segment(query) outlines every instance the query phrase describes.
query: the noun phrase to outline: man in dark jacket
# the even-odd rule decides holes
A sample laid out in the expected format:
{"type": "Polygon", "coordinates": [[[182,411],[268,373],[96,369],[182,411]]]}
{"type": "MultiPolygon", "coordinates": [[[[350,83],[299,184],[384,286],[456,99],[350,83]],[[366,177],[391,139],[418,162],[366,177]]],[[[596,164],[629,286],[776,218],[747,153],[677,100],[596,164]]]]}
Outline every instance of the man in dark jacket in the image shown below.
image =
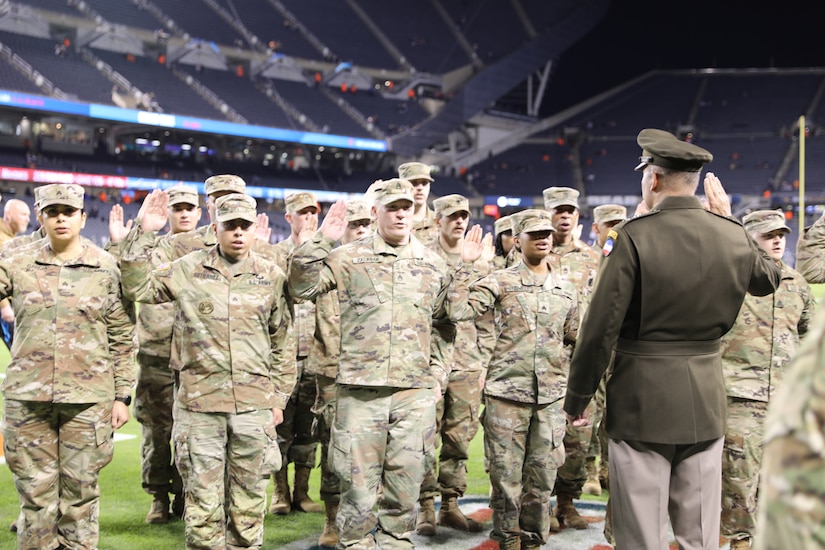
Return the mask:
{"type": "Polygon", "coordinates": [[[588,422],[582,413],[593,395],[615,349],[614,368],[607,387],[607,429],[610,458],[609,471],[613,526],[617,548],[668,548],[668,516],[681,549],[718,548],[721,489],[721,463],[726,403],[719,340],[733,325],[746,292],[759,296],[773,293],[780,280],[780,270],[757,246],[738,221],[730,217],[730,207],[719,180],[709,172],[704,179],[710,212],[694,196],[703,164],[712,160],[711,153],[662,130],[648,129],[641,131],[636,142],[644,149],[636,170],[643,172],[641,184],[643,200],[650,212],[619,225],[610,232],[604,246],[605,260],[583,324],[572,360],[564,408],[574,425],[588,422]]]}

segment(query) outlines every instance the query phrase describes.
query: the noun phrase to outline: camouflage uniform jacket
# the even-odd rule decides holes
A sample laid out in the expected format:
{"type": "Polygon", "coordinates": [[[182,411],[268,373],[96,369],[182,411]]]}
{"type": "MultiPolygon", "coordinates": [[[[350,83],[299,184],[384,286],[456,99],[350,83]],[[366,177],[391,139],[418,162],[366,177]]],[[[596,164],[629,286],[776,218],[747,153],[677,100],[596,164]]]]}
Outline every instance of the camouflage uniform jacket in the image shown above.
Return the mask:
{"type": "Polygon", "coordinates": [[[294,339],[287,337],[291,327],[291,312],[284,273],[275,263],[253,252],[233,277],[215,246],[195,252],[151,272],[150,245],[140,250],[125,249],[122,256],[123,288],[127,296],[143,303],[159,303],[172,301],[176,302],[175,333],[178,355],[172,358],[174,368],[180,370],[180,388],[175,400],[185,409],[198,412],[240,413],[267,408],[284,408],[294,386],[296,374],[294,339]]]}
{"type": "Polygon", "coordinates": [[[488,369],[484,391],[486,395],[523,403],[548,404],[560,399],[565,395],[567,377],[566,362],[563,345],[575,341],[579,319],[576,288],[552,270],[541,283],[523,262],[515,266],[495,272],[469,286],[469,294],[466,287],[471,278],[468,268],[462,268],[456,278],[455,292],[451,293],[448,310],[453,319],[472,319],[492,308],[496,309],[499,334],[488,369]]]}
{"type": "Polygon", "coordinates": [[[796,268],[809,283],[814,284],[825,283],[825,221],[821,218],[815,221],[813,225],[805,230],[797,243],[796,268]]]}
{"type": "MultiPolygon", "coordinates": [[[[485,370],[489,355],[484,353],[484,344],[491,346],[490,340],[493,333],[493,317],[489,315],[482,315],[470,320],[457,322],[451,360],[447,365],[451,371],[478,371],[485,370]],[[487,340],[479,343],[479,336],[487,340]],[[483,325],[480,332],[476,326],[483,325]]],[[[436,240],[430,247],[443,259],[451,271],[455,271],[460,262],[460,254],[448,254],[440,244],[440,240],[436,240]]],[[[477,280],[491,272],[490,266],[481,260],[474,262],[471,278],[477,280]]]]}
{"type": "Polygon", "coordinates": [[[309,353],[308,360],[305,365],[305,371],[309,374],[320,374],[333,379],[337,376],[341,343],[340,320],[340,311],[337,290],[332,290],[316,297],[315,302],[315,330],[314,337],[309,353]]]}
{"type": "Polygon", "coordinates": [[[4,242],[0,248],[0,254],[6,255],[20,248],[25,247],[41,240],[46,237],[45,231],[42,227],[37,230],[29,234],[16,236],[8,241],[4,242]]]}
{"type": "Polygon", "coordinates": [[[602,257],[600,253],[592,247],[580,240],[575,240],[568,244],[553,247],[548,259],[553,269],[557,271],[563,278],[574,284],[578,294],[579,313],[583,317],[591,294],[594,288],[602,257]]]}
{"type": "MultiPolygon", "coordinates": [[[[315,304],[310,301],[297,301],[294,305],[294,330],[297,337],[297,358],[303,358],[307,357],[313,344],[315,328],[315,304]]],[[[274,245],[273,248],[277,258],[279,267],[286,273],[288,272],[290,259],[295,248],[295,244],[291,236],[290,237],[274,245]]]]}
{"type": "Polygon", "coordinates": [[[733,327],[722,339],[722,359],[728,396],[756,401],[769,402],[774,395],[786,366],[795,353],[800,339],[807,331],[815,310],[815,302],[810,288],[799,272],[780,262],[782,273],[780,285],[774,294],[762,297],[747,295],[733,327]]]}
{"type": "Polygon", "coordinates": [[[121,296],[120,275],[115,259],[98,247],[85,241],[83,251],[75,260],[63,263],[56,259],[49,244],[45,242],[29,253],[10,255],[0,260],[0,297],[10,297],[14,306],[16,335],[11,351],[12,357],[3,386],[4,398],[25,401],[49,401],[57,403],[99,403],[130,395],[135,379],[133,349],[133,325],[121,296]]]}
{"type": "Polygon", "coordinates": [[[319,232],[295,250],[292,260],[289,277],[291,294],[298,298],[311,300],[328,291],[337,289],[340,312],[341,350],[337,380],[338,384],[399,388],[430,388],[441,382],[442,388],[450,371],[443,370],[444,360],[431,359],[431,354],[440,352],[440,346],[432,345],[432,324],[446,318],[444,303],[452,279],[443,260],[412,236],[408,245],[397,247],[389,246],[378,233],[332,250],[334,243],[319,232]]]}
{"type": "Polygon", "coordinates": [[[418,240],[427,246],[430,246],[439,239],[439,230],[436,221],[434,210],[427,208],[425,216],[414,224],[413,233],[418,240]]]}

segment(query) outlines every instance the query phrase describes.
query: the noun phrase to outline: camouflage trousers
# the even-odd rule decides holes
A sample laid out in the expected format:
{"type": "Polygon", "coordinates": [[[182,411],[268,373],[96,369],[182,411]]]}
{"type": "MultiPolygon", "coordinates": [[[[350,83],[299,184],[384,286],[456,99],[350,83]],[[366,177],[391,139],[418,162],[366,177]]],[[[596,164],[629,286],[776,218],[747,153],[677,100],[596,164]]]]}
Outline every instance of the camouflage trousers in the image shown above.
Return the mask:
{"type": "Polygon", "coordinates": [[[100,470],[112,461],[113,453],[112,402],[92,404],[75,404],[6,400],[3,426],[4,450],[7,463],[14,476],[14,480],[21,504],[21,510],[16,522],[18,531],[18,548],[28,550],[46,550],[61,547],[73,550],[96,550],[99,537],[98,518],[100,494],[98,479],[100,470]]]}
{"type": "Polygon", "coordinates": [[[728,397],[726,430],[722,458],[722,498],[721,535],[731,539],[753,538],[756,531],[757,493],[762,459],[765,418],[769,403],[728,397]]]}
{"type": "Polygon", "coordinates": [[[441,447],[437,465],[434,453],[428,457],[427,466],[421,489],[420,500],[432,498],[440,494],[449,497],[460,497],[464,495],[467,485],[466,476],[467,470],[466,465],[470,443],[479,429],[479,412],[481,399],[480,378],[484,373],[480,371],[451,371],[445,394],[436,407],[436,433],[441,436],[441,447]]]}
{"type": "Polygon", "coordinates": [[[284,411],[284,421],[277,427],[278,441],[284,468],[290,463],[309,468],[314,468],[316,464],[316,452],[317,442],[312,433],[312,425],[315,417],[312,410],[316,397],[316,386],[315,375],[307,373],[305,369],[306,358],[298,360],[297,382],[284,411]]]}
{"type": "Polygon", "coordinates": [[[511,537],[519,537],[542,543],[546,542],[550,527],[551,497],[557,470],[564,461],[564,446],[565,418],[562,408],[563,400],[543,405],[529,404],[500,399],[487,395],[483,422],[485,454],[489,463],[489,470],[492,489],[491,506],[493,513],[493,528],[491,538],[500,542],[511,537]]]}
{"type": "Polygon", "coordinates": [[[607,456],[608,448],[605,426],[602,424],[605,417],[606,385],[606,377],[603,377],[595,394],[593,400],[595,404],[594,413],[591,419],[592,431],[589,446],[586,457],[586,461],[595,461],[596,457],[599,457],[602,465],[606,467],[608,458],[607,456]]]}
{"type": "Polygon", "coordinates": [[[336,523],[340,541],[339,547],[371,550],[379,546],[385,550],[414,548],[409,536],[416,523],[416,503],[425,468],[425,454],[432,451],[435,441],[435,390],[426,388],[408,389],[339,385],[335,419],[331,433],[329,465],[341,480],[341,496],[336,523]],[[384,487],[377,515],[374,511],[379,485],[384,487]]]}
{"type": "Polygon", "coordinates": [[[138,353],[139,373],[135,392],[134,413],[136,419],[141,425],[141,470],[142,486],[147,493],[152,494],[179,493],[182,487],[180,476],[174,464],[171,440],[173,422],[172,415],[175,388],[173,372],[169,365],[169,359],[138,353]]]}
{"type": "Polygon", "coordinates": [[[321,450],[321,479],[320,496],[324,502],[338,503],[340,495],[340,480],[328,464],[328,460],[330,440],[330,431],[334,421],[336,403],[337,387],[335,379],[318,373],[316,377],[317,397],[312,409],[315,416],[312,428],[313,435],[320,444],[321,450]]]}
{"type": "MultiPolygon", "coordinates": [[[[568,496],[572,498],[577,498],[581,497],[582,488],[587,478],[585,463],[594,429],[594,425],[591,421],[588,425],[578,427],[567,423],[564,439],[565,458],[563,465],[559,468],[553,493],[557,495],[568,496]]],[[[597,415],[598,409],[595,400],[591,400],[585,411],[589,419],[597,415]]]]}
{"type": "Polygon", "coordinates": [[[187,549],[208,549],[261,548],[266,507],[266,491],[270,475],[282,466],[271,409],[262,409],[242,414],[194,412],[175,406],[173,435],[177,467],[183,479],[185,500],[185,540],[187,549]]]}

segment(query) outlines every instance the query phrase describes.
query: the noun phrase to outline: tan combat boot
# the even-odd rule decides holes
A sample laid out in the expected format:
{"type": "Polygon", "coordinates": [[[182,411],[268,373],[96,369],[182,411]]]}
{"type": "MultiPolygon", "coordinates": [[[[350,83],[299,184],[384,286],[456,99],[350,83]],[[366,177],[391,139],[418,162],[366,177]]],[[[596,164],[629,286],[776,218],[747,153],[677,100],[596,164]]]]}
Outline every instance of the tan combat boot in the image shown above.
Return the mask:
{"type": "Polygon", "coordinates": [[[500,550],[520,550],[521,546],[520,545],[520,541],[519,537],[509,537],[503,541],[499,542],[499,546],[500,550]]]}
{"type": "Polygon", "coordinates": [[[169,522],[169,507],[170,503],[168,494],[164,492],[164,493],[153,495],[153,499],[151,507],[145,519],[146,524],[164,524],[169,522]]]}
{"type": "Polygon", "coordinates": [[[434,497],[422,499],[419,503],[420,506],[417,519],[416,530],[417,534],[424,536],[434,536],[436,532],[436,520],[434,504],[434,497]]]}
{"type": "Polygon", "coordinates": [[[311,499],[308,494],[308,486],[311,468],[303,466],[295,466],[295,475],[292,502],[293,507],[307,513],[320,513],[324,511],[322,506],[311,499]]]}
{"type": "Polygon", "coordinates": [[[549,528],[551,532],[558,532],[562,529],[558,519],[555,514],[555,508],[552,508],[550,515],[550,523],[549,528]]]}
{"type": "Polygon", "coordinates": [[[588,525],[587,521],[580,516],[573,503],[572,497],[565,495],[557,495],[557,504],[554,515],[558,518],[559,523],[579,530],[587,529],[588,525]]]}
{"type": "Polygon", "coordinates": [[[750,550],[751,548],[750,540],[748,537],[747,539],[731,540],[730,543],[730,550],[750,550]]]}
{"type": "Polygon", "coordinates": [[[325,523],[323,532],[319,538],[318,545],[324,547],[335,548],[339,540],[336,524],[336,517],[338,509],[338,503],[325,501],[325,523]]]}
{"type": "Polygon", "coordinates": [[[482,531],[483,527],[482,523],[475,520],[464,515],[460,509],[457,502],[457,498],[453,496],[450,497],[442,496],[442,501],[438,517],[438,525],[450,527],[460,531],[477,533],[482,531]]]}
{"type": "Polygon", "coordinates": [[[281,469],[273,475],[274,483],[275,484],[269,510],[270,514],[283,515],[287,515],[291,512],[290,494],[287,477],[287,467],[285,464],[281,469]]]}
{"type": "Polygon", "coordinates": [[[585,465],[587,478],[582,488],[583,493],[584,493],[596,496],[600,496],[602,492],[602,488],[598,476],[595,458],[587,458],[585,465]]]}

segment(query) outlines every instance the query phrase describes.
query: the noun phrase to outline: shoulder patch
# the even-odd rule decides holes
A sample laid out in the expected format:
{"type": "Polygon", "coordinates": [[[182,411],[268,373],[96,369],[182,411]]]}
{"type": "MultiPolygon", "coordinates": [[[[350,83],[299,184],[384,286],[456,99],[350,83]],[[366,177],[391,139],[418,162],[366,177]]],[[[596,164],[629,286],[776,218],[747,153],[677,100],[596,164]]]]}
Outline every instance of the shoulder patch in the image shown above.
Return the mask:
{"type": "Polygon", "coordinates": [[[171,263],[167,262],[157,265],[156,272],[158,276],[168,276],[171,272],[171,263]]]}
{"type": "Polygon", "coordinates": [[[618,238],[618,233],[611,229],[608,233],[607,239],[604,244],[602,252],[605,257],[610,255],[614,247],[616,239],[618,238]]]}

